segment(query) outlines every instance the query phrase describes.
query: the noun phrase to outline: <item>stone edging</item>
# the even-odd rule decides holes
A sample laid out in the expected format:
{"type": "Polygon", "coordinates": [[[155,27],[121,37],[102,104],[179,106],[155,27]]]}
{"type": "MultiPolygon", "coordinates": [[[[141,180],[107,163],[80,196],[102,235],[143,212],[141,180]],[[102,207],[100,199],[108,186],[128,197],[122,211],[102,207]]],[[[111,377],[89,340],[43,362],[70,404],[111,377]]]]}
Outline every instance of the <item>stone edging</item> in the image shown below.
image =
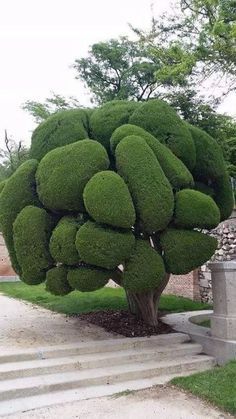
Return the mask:
{"type": "Polygon", "coordinates": [[[206,327],[200,326],[195,323],[200,320],[204,321],[205,320],[210,318],[213,313],[213,310],[203,310],[199,311],[195,311],[180,313],[166,315],[163,319],[165,323],[166,323],[173,327],[175,331],[189,334],[193,341],[201,344],[205,353],[212,356],[216,358],[218,364],[221,365],[228,361],[236,358],[236,340],[228,340],[224,339],[216,338],[211,335],[211,329],[206,327]]]}

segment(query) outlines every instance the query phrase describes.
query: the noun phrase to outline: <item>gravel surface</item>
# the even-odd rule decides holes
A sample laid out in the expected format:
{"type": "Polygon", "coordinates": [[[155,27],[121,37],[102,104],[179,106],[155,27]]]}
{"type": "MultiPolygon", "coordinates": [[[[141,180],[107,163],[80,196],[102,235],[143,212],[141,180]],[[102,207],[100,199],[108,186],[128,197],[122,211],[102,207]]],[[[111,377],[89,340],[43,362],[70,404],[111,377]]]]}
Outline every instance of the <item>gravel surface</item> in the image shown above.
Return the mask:
{"type": "Polygon", "coordinates": [[[92,340],[99,340],[122,336],[112,334],[97,326],[88,323],[84,320],[81,320],[77,317],[69,317],[62,314],[52,312],[41,307],[17,300],[0,294],[0,348],[26,348],[32,347],[54,345],[75,342],[80,342],[92,340]]]}
{"type": "Polygon", "coordinates": [[[7,416],[5,419],[55,419],[61,418],[66,419],[105,419],[199,419],[227,419],[232,418],[232,416],[222,413],[217,409],[213,408],[203,401],[195,397],[170,387],[155,387],[151,389],[139,391],[124,395],[119,394],[109,397],[93,399],[59,405],[51,407],[34,410],[19,414],[7,416]]]}

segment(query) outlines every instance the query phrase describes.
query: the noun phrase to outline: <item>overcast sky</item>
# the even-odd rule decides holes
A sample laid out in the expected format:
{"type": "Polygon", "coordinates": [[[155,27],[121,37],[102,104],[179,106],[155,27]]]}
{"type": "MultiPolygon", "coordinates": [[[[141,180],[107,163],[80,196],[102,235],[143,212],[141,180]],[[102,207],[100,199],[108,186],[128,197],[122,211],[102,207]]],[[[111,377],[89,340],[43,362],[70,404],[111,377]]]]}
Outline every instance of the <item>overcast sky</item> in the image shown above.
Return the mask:
{"type": "MultiPolygon", "coordinates": [[[[107,0],[39,0],[2,0],[0,8],[0,51],[1,55],[0,74],[0,147],[3,143],[4,129],[8,130],[9,135],[18,140],[25,140],[29,145],[31,132],[35,126],[32,119],[25,111],[21,110],[21,104],[27,100],[43,101],[52,91],[67,96],[72,95],[77,97],[82,104],[89,104],[89,97],[81,84],[74,78],[75,72],[70,66],[76,58],[86,55],[88,48],[93,43],[130,33],[128,23],[144,28],[149,28],[152,2],[155,15],[159,14],[168,9],[169,0],[121,0],[117,1],[107,0]]],[[[230,96],[224,103],[220,110],[230,113],[235,113],[236,99],[230,96]]]]}

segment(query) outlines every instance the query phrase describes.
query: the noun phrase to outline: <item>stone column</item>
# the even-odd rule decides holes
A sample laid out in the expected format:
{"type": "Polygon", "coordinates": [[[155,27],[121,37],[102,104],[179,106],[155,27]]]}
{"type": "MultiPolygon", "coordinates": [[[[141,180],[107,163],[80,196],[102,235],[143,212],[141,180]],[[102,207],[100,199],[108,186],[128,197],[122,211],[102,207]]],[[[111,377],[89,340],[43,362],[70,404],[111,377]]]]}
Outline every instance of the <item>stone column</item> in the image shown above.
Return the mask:
{"type": "Polygon", "coordinates": [[[228,340],[236,340],[236,260],[234,261],[208,263],[212,273],[212,281],[213,303],[214,312],[211,318],[211,327],[212,337],[228,340]]]}

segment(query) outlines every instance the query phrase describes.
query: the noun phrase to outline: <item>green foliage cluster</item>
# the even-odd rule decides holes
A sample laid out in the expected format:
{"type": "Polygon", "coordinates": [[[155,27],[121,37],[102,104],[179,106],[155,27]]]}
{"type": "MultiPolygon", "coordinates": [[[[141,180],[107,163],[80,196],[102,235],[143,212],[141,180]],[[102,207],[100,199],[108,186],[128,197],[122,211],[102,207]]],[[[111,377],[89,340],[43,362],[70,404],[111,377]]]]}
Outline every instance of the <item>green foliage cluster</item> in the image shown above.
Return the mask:
{"type": "Polygon", "coordinates": [[[112,278],[128,291],[139,295],[163,288],[167,273],[184,274],[204,263],[212,256],[216,247],[216,240],[205,234],[193,230],[197,228],[206,229],[214,227],[232,211],[233,204],[232,191],[221,152],[215,140],[202,131],[185,124],[166,103],[154,99],[148,103],[140,104],[124,101],[109,103],[94,111],[88,110],[65,111],[57,114],[41,124],[33,134],[31,152],[39,160],[28,160],[8,179],[0,194],[0,225],[15,269],[26,284],[36,284],[46,281],[46,289],[55,295],[65,295],[75,289],[84,292],[101,288],[112,278]]]}
{"type": "Polygon", "coordinates": [[[67,277],[68,269],[64,266],[59,266],[51,269],[47,271],[46,278],[46,290],[52,294],[58,296],[63,296],[69,294],[73,289],[70,285],[67,279],[67,277]]]}
{"type": "Polygon", "coordinates": [[[111,277],[112,279],[113,272],[108,270],[103,269],[95,268],[91,266],[80,266],[69,270],[67,278],[69,283],[71,287],[82,292],[89,292],[97,290],[105,286],[111,277]]]}
{"type": "Polygon", "coordinates": [[[167,272],[172,273],[177,275],[186,274],[197,267],[202,265],[205,261],[209,260],[214,253],[217,247],[217,240],[214,238],[196,231],[178,229],[173,229],[171,228],[162,233],[160,239],[161,246],[164,253],[164,261],[167,272]]]}
{"type": "Polygon", "coordinates": [[[125,101],[120,100],[116,101],[109,102],[105,104],[101,107],[95,110],[92,115],[90,121],[90,127],[92,138],[98,140],[108,151],[110,148],[110,139],[114,130],[120,126],[124,124],[128,123],[130,117],[133,113],[136,108],[139,107],[139,104],[135,102],[125,101]]]}
{"type": "Polygon", "coordinates": [[[130,124],[132,124],[140,126],[150,133],[160,141],[168,146],[173,153],[186,165],[189,170],[193,169],[196,163],[196,153],[192,137],[184,123],[178,116],[174,110],[166,103],[160,100],[155,99],[144,103],[138,107],[136,111],[132,115],[129,120],[130,124]]]}
{"type": "Polygon", "coordinates": [[[175,226],[188,229],[199,228],[212,229],[218,225],[220,221],[220,211],[213,199],[209,196],[201,192],[189,189],[185,189],[176,193],[176,199],[174,220],[175,226]]]}
{"type": "Polygon", "coordinates": [[[163,171],[165,175],[174,189],[176,190],[189,187],[193,185],[193,178],[190,172],[184,164],[179,158],[175,156],[169,148],[163,144],[156,138],[148,132],[142,128],[138,126],[130,124],[125,124],[116,129],[113,133],[110,140],[112,153],[116,153],[115,152],[116,147],[122,139],[128,136],[138,136],[145,140],[150,148],[151,148],[163,171]]]}
{"type": "Polygon", "coordinates": [[[135,238],[131,231],[122,231],[116,230],[103,226],[91,221],[87,221],[79,230],[76,236],[76,247],[80,255],[82,260],[88,264],[108,269],[113,269],[129,258],[134,247],[135,243],[135,238]]]}
{"type": "Polygon", "coordinates": [[[51,151],[44,157],[40,163],[36,174],[37,186],[37,191],[40,199],[45,206],[54,211],[84,211],[83,195],[83,191],[86,184],[93,175],[101,170],[107,169],[109,165],[109,160],[106,151],[98,142],[87,139],[73,143],[63,147],[59,147],[51,151]]]}
{"type": "Polygon", "coordinates": [[[80,259],[75,244],[76,235],[78,230],[83,223],[83,221],[71,216],[64,216],[58,223],[52,233],[49,246],[51,255],[56,262],[65,264],[66,265],[73,265],[79,263],[80,259]]]}
{"type": "Polygon", "coordinates": [[[137,215],[145,232],[151,233],[159,230],[163,230],[169,223],[173,214],[174,204],[174,199],[171,186],[164,174],[153,152],[142,137],[134,136],[128,136],[119,143],[116,149],[116,163],[118,172],[124,179],[128,186],[136,209],[137,215]]]}
{"type": "Polygon", "coordinates": [[[101,223],[108,224],[115,227],[126,228],[130,228],[134,225],[136,216],[135,214],[135,210],[129,190],[123,179],[116,173],[112,171],[101,171],[93,176],[89,181],[85,187],[83,195],[85,207],[88,213],[96,222],[101,223]]]}
{"type": "Polygon", "coordinates": [[[164,279],[165,275],[165,266],[162,258],[150,245],[147,241],[141,240],[140,239],[136,241],[135,247],[129,259],[125,265],[125,271],[123,277],[122,284],[126,290],[133,292],[142,292],[157,288],[159,287],[164,279]]]}
{"type": "Polygon", "coordinates": [[[53,228],[54,222],[51,216],[47,213],[45,209],[36,207],[31,205],[23,208],[15,220],[13,225],[14,239],[14,246],[16,253],[17,259],[22,270],[21,279],[28,284],[35,285],[45,281],[46,277],[46,271],[52,266],[53,262],[52,257],[49,251],[49,239],[53,228]]]}
{"type": "Polygon", "coordinates": [[[51,116],[37,127],[33,133],[30,152],[30,157],[34,159],[40,160],[52,149],[70,144],[82,139],[88,138],[88,118],[86,112],[82,109],[73,109],[71,110],[61,111],[51,116]]]}
{"type": "Polygon", "coordinates": [[[35,173],[39,163],[35,160],[28,160],[18,168],[18,170],[8,179],[0,196],[0,225],[8,250],[14,270],[19,274],[21,271],[15,252],[13,240],[13,224],[17,216],[24,207],[28,205],[34,205],[39,206],[40,202],[36,193],[35,173]]]}

